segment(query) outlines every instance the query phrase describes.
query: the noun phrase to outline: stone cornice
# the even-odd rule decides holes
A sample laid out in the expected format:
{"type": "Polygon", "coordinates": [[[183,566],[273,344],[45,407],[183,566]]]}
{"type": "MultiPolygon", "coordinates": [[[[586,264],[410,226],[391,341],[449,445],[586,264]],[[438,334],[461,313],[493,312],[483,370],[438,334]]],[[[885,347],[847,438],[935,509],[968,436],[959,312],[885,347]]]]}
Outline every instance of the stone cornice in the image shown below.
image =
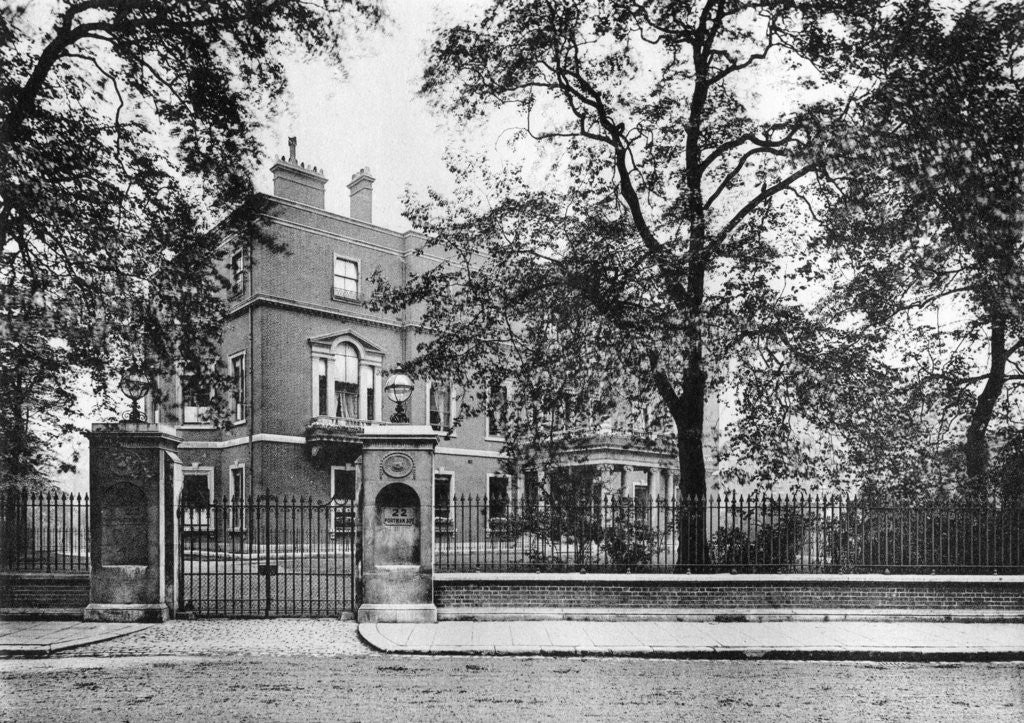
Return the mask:
{"type": "Polygon", "coordinates": [[[348,312],[303,302],[262,294],[257,294],[247,298],[239,304],[228,309],[225,316],[229,320],[241,315],[250,307],[256,308],[263,306],[299,311],[360,324],[391,329],[421,328],[421,325],[398,322],[391,322],[353,314],[348,312]]]}

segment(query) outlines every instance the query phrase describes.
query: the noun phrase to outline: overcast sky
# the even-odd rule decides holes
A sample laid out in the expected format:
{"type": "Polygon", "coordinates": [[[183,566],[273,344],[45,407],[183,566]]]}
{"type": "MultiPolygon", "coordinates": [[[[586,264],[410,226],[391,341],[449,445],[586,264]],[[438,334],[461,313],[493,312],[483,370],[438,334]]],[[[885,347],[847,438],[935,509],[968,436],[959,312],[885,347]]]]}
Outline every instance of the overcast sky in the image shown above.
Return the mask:
{"type": "Polygon", "coordinates": [[[429,186],[446,189],[451,185],[442,159],[449,134],[454,130],[441,127],[442,121],[433,117],[417,93],[431,30],[441,18],[468,19],[479,4],[468,0],[388,0],[385,5],[392,19],[389,29],[362,40],[349,63],[347,79],[329,67],[297,60],[289,64],[290,97],[285,112],[270,124],[263,140],[268,160],[256,179],[259,190],[270,191],[273,159],[287,154],[287,137],[295,135],[298,140],[297,159],[324,169],[328,179],[326,205],[328,210],[348,215],[348,182],[358,169],[368,166],[376,179],[374,190],[374,223],[399,230],[410,228],[401,215],[401,197],[407,184],[421,191],[429,186]]]}

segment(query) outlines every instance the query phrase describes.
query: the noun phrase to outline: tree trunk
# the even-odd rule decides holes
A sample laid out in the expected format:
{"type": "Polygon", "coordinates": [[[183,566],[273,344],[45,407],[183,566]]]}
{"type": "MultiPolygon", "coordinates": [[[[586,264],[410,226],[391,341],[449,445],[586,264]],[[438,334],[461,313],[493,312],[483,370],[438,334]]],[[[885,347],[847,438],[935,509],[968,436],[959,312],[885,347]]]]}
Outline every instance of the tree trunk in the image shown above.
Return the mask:
{"type": "Polygon", "coordinates": [[[992,321],[990,344],[990,358],[987,382],[977,398],[966,433],[965,453],[969,495],[982,497],[987,493],[989,464],[989,447],[987,439],[987,430],[1005,383],[1005,373],[1007,357],[1005,342],[1005,319],[997,316],[992,321]]]}
{"type": "Polygon", "coordinates": [[[24,388],[22,375],[19,370],[13,376],[7,397],[9,404],[8,413],[10,421],[10,427],[0,447],[0,474],[0,480],[10,486],[25,484],[30,470],[29,460],[30,456],[28,412],[24,403],[24,388]]]}
{"type": "Polygon", "coordinates": [[[703,430],[706,375],[703,370],[701,348],[695,344],[689,355],[686,373],[683,378],[679,402],[673,412],[677,430],[677,443],[680,475],[679,486],[681,508],[678,522],[679,528],[677,567],[681,572],[706,563],[706,473],[703,454],[703,430]]]}

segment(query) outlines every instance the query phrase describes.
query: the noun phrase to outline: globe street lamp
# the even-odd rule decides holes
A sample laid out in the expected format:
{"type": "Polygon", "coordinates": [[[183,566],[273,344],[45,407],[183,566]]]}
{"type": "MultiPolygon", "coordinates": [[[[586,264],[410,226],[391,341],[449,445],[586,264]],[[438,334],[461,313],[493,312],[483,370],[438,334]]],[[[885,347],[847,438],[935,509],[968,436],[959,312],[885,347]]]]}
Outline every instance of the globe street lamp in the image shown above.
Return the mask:
{"type": "Polygon", "coordinates": [[[144,413],[140,411],[139,402],[148,392],[151,386],[151,381],[147,375],[138,370],[128,371],[122,378],[118,388],[132,401],[132,409],[126,421],[137,423],[147,421],[144,413]]]}
{"type": "Polygon", "coordinates": [[[390,421],[394,423],[408,424],[410,421],[406,414],[404,407],[404,403],[411,395],[414,387],[410,378],[403,374],[392,374],[385,382],[384,389],[386,396],[392,401],[396,403],[395,413],[391,416],[390,421]]]}

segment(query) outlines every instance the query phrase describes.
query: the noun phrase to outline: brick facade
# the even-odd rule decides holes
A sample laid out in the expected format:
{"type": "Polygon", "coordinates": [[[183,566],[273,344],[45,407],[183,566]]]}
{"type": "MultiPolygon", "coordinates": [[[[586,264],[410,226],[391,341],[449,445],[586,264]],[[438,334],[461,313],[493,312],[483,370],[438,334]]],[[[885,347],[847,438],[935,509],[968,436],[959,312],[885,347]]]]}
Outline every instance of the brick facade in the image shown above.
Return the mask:
{"type": "MultiPolygon", "coordinates": [[[[273,165],[275,195],[264,197],[266,232],[287,250],[279,253],[257,243],[245,251],[240,282],[226,294],[227,312],[221,351],[225,364],[238,355],[245,357],[245,416],[227,429],[186,421],[182,383],[179,379],[162,381],[168,403],[148,410],[151,419],[174,425],[183,440],[180,451],[187,477],[208,476],[215,499],[231,495],[232,469],[244,468],[247,494],[329,499],[333,467],[351,467],[360,475],[357,438],[312,442],[308,433],[315,420],[360,426],[367,421],[386,421],[395,409],[382,391],[385,376],[416,353],[419,332],[414,311],[397,314],[370,311],[363,303],[372,293],[370,277],[377,270],[394,285],[441,259],[417,252],[425,239],[414,231],[398,232],[372,224],[372,176],[364,168],[352,190],[352,215],[346,216],[325,209],[325,177],[321,170],[299,163],[294,155],[273,165]],[[359,414],[352,418],[336,415],[334,389],[328,389],[327,413],[320,408],[317,368],[322,358],[330,364],[332,379],[338,376],[336,350],[345,343],[358,349],[359,414]],[[358,288],[349,296],[335,291],[335,258],[356,264],[358,288]],[[363,387],[363,373],[373,374],[374,400],[372,409],[363,387]]],[[[451,438],[439,441],[437,468],[451,474],[451,494],[485,494],[488,475],[501,473],[501,441],[485,438],[484,419],[468,419],[451,438]]],[[[430,424],[426,382],[417,379],[413,397],[404,405],[412,424],[430,424]]],[[[232,258],[237,250],[250,246],[237,238],[226,250],[222,273],[232,281],[232,258]]]]}
{"type": "MultiPolygon", "coordinates": [[[[274,164],[274,196],[264,196],[266,233],[287,250],[282,252],[234,238],[225,246],[222,272],[234,285],[226,292],[227,315],[223,331],[222,359],[230,370],[233,358],[245,358],[243,418],[223,430],[187,417],[182,379],[162,380],[166,403],[146,410],[151,420],[173,425],[184,441],[179,450],[185,467],[186,486],[194,491],[199,479],[217,500],[237,493],[229,482],[243,469],[247,495],[301,496],[324,500],[331,496],[332,466],[352,465],[359,479],[358,433],[325,442],[309,430],[322,423],[359,427],[368,420],[388,421],[395,408],[382,392],[385,376],[417,353],[417,344],[424,340],[416,308],[395,314],[370,311],[364,303],[372,291],[371,276],[376,272],[396,286],[441,261],[435,249],[420,253],[425,238],[414,231],[398,232],[372,224],[372,174],[365,167],[352,177],[349,216],[325,208],[327,178],[322,170],[297,161],[293,142],[290,155],[274,164]],[[318,368],[327,361],[331,380],[337,380],[342,346],[358,349],[359,415],[341,414],[330,381],[326,415],[321,408],[318,368]],[[353,264],[356,289],[337,288],[335,260],[353,264]],[[364,371],[374,377],[374,410],[363,387],[364,371]]],[[[608,492],[643,490],[648,496],[672,496],[676,487],[676,456],[669,443],[656,451],[620,431],[573,455],[575,462],[598,469],[608,492]]],[[[447,475],[450,495],[488,495],[490,476],[502,474],[502,440],[487,436],[484,417],[468,418],[449,436],[441,435],[435,459],[435,472],[447,475]]],[[[430,424],[427,382],[415,379],[415,389],[405,408],[412,424],[430,424]]],[[[523,495],[526,478],[515,472],[508,477],[507,496],[523,495]]],[[[466,390],[469,403],[480,390],[466,390]]]]}
{"type": "Polygon", "coordinates": [[[440,608],[604,608],[731,609],[816,609],[987,610],[1024,611],[1024,576],[974,576],[970,577],[854,575],[850,576],[742,575],[632,575],[491,574],[437,574],[434,585],[435,604],[440,608]]]}

